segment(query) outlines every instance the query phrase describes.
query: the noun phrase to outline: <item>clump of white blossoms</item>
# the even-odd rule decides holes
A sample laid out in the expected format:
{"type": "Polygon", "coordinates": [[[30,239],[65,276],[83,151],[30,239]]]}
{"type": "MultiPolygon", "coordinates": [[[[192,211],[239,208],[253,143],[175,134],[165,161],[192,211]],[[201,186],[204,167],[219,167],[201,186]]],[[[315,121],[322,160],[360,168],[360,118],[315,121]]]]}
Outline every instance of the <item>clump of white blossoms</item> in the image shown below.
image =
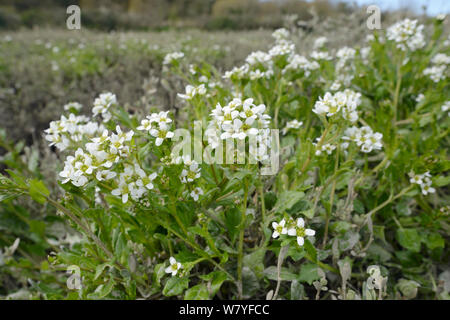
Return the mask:
{"type": "Polygon", "coordinates": [[[131,131],[124,133],[117,125],[116,132],[109,135],[107,130],[103,131],[102,135],[91,139],[91,142],[85,144],[86,152],[82,148],[78,148],[74,156],[68,156],[66,159],[64,169],[59,175],[64,178],[63,183],[71,181],[74,186],[81,187],[88,183],[91,178],[95,178],[100,181],[113,178],[115,174],[110,173],[110,168],[121,159],[128,157],[130,150],[129,144],[135,132],[131,131]]]}
{"type": "Polygon", "coordinates": [[[373,132],[373,131],[370,127],[366,126],[359,128],[353,126],[346,129],[342,138],[343,140],[355,142],[361,149],[361,151],[365,153],[369,153],[374,150],[381,150],[382,146],[382,139],[383,135],[377,132],[373,132]]]}
{"type": "Polygon", "coordinates": [[[436,190],[432,186],[431,174],[428,171],[422,174],[416,174],[413,172],[409,173],[410,179],[410,183],[414,184],[418,184],[421,188],[423,194],[426,195],[430,193],[435,193],[436,190]]]}
{"type": "Polygon", "coordinates": [[[184,57],[184,53],[182,52],[171,52],[173,53],[169,53],[164,57],[163,64],[166,65],[171,64],[175,62],[176,62],[184,57]]]}
{"type": "Polygon", "coordinates": [[[158,113],[153,113],[141,121],[141,125],[137,127],[137,130],[148,131],[150,135],[154,137],[156,146],[160,146],[165,139],[170,139],[174,137],[174,132],[170,131],[170,127],[172,122],[172,119],[168,117],[168,111],[162,111],[158,113]]]}
{"type": "Polygon", "coordinates": [[[110,108],[115,105],[117,104],[117,99],[115,94],[109,93],[104,93],[94,100],[94,106],[92,110],[94,116],[96,116],[100,114],[102,117],[104,122],[108,122],[111,118],[110,108]]]}
{"type": "Polygon", "coordinates": [[[325,37],[321,37],[317,38],[314,42],[313,47],[315,49],[320,49],[324,47],[328,42],[328,39],[325,37]]]}
{"type": "Polygon", "coordinates": [[[174,257],[170,257],[169,261],[170,265],[165,269],[165,272],[169,274],[169,272],[172,276],[176,276],[177,274],[183,267],[181,263],[177,262],[175,258],[174,257]]]}
{"type": "Polygon", "coordinates": [[[91,122],[89,118],[85,116],[78,116],[72,113],[67,117],[62,114],[60,120],[50,122],[48,129],[44,130],[45,134],[45,139],[50,142],[50,146],[55,145],[61,152],[71,146],[83,140],[83,138],[90,139],[104,130],[104,126],[100,125],[96,122],[91,122]]]}
{"type": "Polygon", "coordinates": [[[424,36],[422,32],[425,26],[421,25],[418,25],[418,21],[416,20],[405,19],[396,23],[387,29],[387,36],[388,40],[394,41],[397,47],[403,51],[410,50],[415,51],[424,47],[425,43],[424,36]]]}
{"type": "Polygon", "coordinates": [[[185,94],[182,94],[178,93],[178,97],[185,100],[192,100],[196,95],[201,96],[205,95],[206,93],[206,89],[205,84],[202,84],[196,87],[191,85],[187,85],[185,89],[185,94]]]}
{"type": "Polygon", "coordinates": [[[328,51],[313,51],[312,53],[311,51],[310,57],[315,60],[320,61],[320,60],[324,60],[328,61],[333,59],[333,58],[329,53],[328,51]]]}
{"type": "Polygon", "coordinates": [[[81,110],[83,106],[80,103],[76,102],[71,102],[69,103],[65,105],[64,104],[64,109],[65,111],[69,111],[73,110],[75,111],[79,111],[81,110]]]}
{"type": "Polygon", "coordinates": [[[219,102],[209,116],[213,117],[205,133],[208,138],[208,143],[215,150],[219,145],[219,140],[234,139],[244,140],[248,137],[255,140],[259,145],[257,154],[261,154],[261,150],[266,152],[270,145],[271,141],[271,136],[267,132],[270,122],[270,116],[265,113],[267,107],[263,104],[255,105],[253,99],[249,98],[243,101],[239,98],[235,98],[224,107],[219,102]]]}
{"type": "Polygon", "coordinates": [[[118,187],[111,192],[113,195],[121,197],[123,203],[127,203],[130,196],[135,201],[137,201],[143,197],[147,192],[147,190],[151,190],[154,188],[153,181],[158,175],[154,173],[148,175],[136,162],[134,165],[124,165],[124,171],[120,173],[118,187]]]}
{"type": "Polygon", "coordinates": [[[296,236],[299,247],[304,245],[304,238],[307,236],[315,236],[315,231],[311,229],[305,228],[305,223],[303,218],[298,218],[296,222],[293,218],[289,218],[287,223],[285,219],[282,219],[279,223],[275,222],[272,223],[272,228],[273,226],[274,231],[272,235],[273,238],[277,238],[282,235],[296,236]]]}
{"type": "Polygon", "coordinates": [[[295,130],[300,128],[303,124],[303,122],[301,121],[299,122],[298,120],[294,119],[294,120],[287,122],[285,127],[282,130],[282,134],[284,135],[288,134],[287,133],[290,129],[294,129],[295,130]]]}
{"type": "Polygon", "coordinates": [[[445,54],[440,53],[435,56],[431,59],[432,66],[427,68],[423,71],[424,76],[429,76],[431,80],[437,83],[443,80],[447,77],[446,72],[447,68],[450,63],[450,57],[445,54]]]}
{"type": "Polygon", "coordinates": [[[299,70],[303,70],[306,77],[310,75],[313,70],[316,70],[320,68],[320,64],[315,61],[310,61],[305,57],[297,54],[293,54],[288,57],[288,63],[285,68],[284,67],[283,73],[285,73],[289,70],[293,70],[295,71],[299,70]]]}
{"type": "MultiPolygon", "coordinates": [[[[331,155],[334,149],[335,151],[336,147],[336,146],[329,143],[323,144],[319,147],[317,147],[317,143],[313,143],[314,147],[315,145],[317,149],[315,152],[315,155],[318,156],[319,156],[323,153],[321,152],[325,152],[329,155],[331,155]]],[[[316,141],[319,141],[320,139],[321,138],[317,138],[316,141]]]]}
{"type": "MultiPolygon", "coordinates": [[[[171,164],[183,164],[184,166],[180,176],[180,179],[182,183],[191,183],[195,181],[197,179],[201,177],[201,168],[199,167],[199,163],[194,160],[191,159],[190,155],[182,155],[184,156],[179,156],[172,159],[171,164]]],[[[199,187],[200,190],[196,190],[196,194],[201,195],[203,194],[203,192],[199,187]]],[[[194,195],[190,195],[195,199],[194,195]]]]}
{"type": "Polygon", "coordinates": [[[319,115],[325,115],[329,117],[333,116],[338,113],[345,119],[353,123],[358,120],[358,114],[356,110],[361,102],[361,94],[353,91],[347,88],[344,92],[337,92],[334,94],[328,92],[316,102],[314,107],[312,111],[319,115]]]}

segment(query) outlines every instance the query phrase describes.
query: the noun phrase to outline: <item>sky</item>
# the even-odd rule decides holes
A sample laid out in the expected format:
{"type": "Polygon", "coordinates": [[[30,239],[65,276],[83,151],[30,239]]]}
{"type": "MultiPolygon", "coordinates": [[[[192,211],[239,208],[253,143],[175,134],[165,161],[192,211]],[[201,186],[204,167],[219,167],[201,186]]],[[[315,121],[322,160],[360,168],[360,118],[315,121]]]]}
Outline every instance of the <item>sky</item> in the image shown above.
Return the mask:
{"type": "Polygon", "coordinates": [[[403,8],[407,7],[412,9],[417,12],[422,12],[421,6],[426,5],[427,7],[427,14],[433,16],[442,13],[450,13],[450,0],[342,0],[340,1],[351,3],[355,2],[360,5],[369,5],[374,4],[379,6],[383,10],[403,8]]]}

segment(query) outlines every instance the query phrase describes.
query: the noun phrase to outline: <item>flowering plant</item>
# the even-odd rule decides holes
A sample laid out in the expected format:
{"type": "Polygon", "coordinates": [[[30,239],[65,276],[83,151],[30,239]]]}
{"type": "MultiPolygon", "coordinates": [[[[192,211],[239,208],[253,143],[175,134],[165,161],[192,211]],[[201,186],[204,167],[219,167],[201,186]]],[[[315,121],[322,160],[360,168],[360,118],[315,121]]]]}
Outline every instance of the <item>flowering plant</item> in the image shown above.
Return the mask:
{"type": "MultiPolygon", "coordinates": [[[[365,48],[341,48],[335,53],[326,48],[327,39],[319,38],[310,57],[298,54],[287,29],[274,31],[275,42],[267,52],[259,51],[250,54],[243,65],[219,75],[207,63],[194,67],[185,63],[188,58],[183,52],[168,53],[162,61],[167,71],[187,81],[185,92],[177,94],[182,114],[152,109],[148,114],[130,113],[113,93],[102,93],[94,102],[91,117],[80,115],[80,104],[70,103],[61,119],[50,123],[44,137],[62,158],[59,186],[65,194],[57,200],[40,180],[28,180],[18,171],[10,171],[0,179],[1,197],[28,195],[38,202],[51,205],[83,235],[81,242],[48,258],[52,268],[77,265],[81,270],[81,286],[75,291],[54,293],[55,297],[91,299],[110,298],[134,299],[139,298],[183,297],[187,299],[235,298],[300,299],[314,298],[355,299],[412,298],[409,289],[412,285],[423,295],[432,295],[424,289],[430,280],[425,277],[427,263],[445,264],[448,259],[448,198],[446,194],[448,162],[448,82],[446,73],[448,45],[443,48],[438,40],[442,29],[440,22],[435,22],[435,33],[428,41],[423,34],[424,28],[415,21],[405,20],[374,36],[365,48]],[[429,61],[442,69],[438,76],[427,68],[429,61]]],[[[448,292],[436,290],[433,294],[448,298],[448,292]]],[[[449,272],[441,268],[432,272],[449,272]]]]}

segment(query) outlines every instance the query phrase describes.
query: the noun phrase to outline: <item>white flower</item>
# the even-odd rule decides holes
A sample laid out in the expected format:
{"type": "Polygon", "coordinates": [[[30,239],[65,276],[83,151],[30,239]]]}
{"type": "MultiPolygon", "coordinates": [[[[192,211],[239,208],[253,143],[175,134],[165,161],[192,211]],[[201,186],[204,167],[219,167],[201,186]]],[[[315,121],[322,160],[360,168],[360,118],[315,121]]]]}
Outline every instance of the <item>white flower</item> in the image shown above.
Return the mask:
{"type": "Polygon", "coordinates": [[[163,142],[165,139],[174,137],[174,133],[170,131],[166,125],[160,125],[159,129],[151,129],[150,132],[151,135],[156,138],[155,143],[156,146],[160,146],[163,142]]]}
{"type": "Polygon", "coordinates": [[[415,100],[416,100],[417,104],[418,103],[422,102],[425,98],[425,95],[421,93],[421,94],[418,95],[415,100]]]}
{"type": "Polygon", "coordinates": [[[290,129],[299,129],[303,124],[303,122],[299,122],[298,120],[294,119],[294,120],[287,122],[285,128],[283,128],[282,132],[284,136],[290,129]]]}
{"type": "Polygon", "coordinates": [[[184,183],[192,182],[196,179],[200,178],[201,174],[201,170],[199,167],[198,163],[194,160],[191,161],[189,156],[185,156],[187,157],[183,157],[185,168],[182,170],[180,180],[184,183]]]}
{"type": "Polygon", "coordinates": [[[285,219],[283,219],[279,222],[281,223],[273,222],[272,225],[274,231],[272,235],[273,238],[277,238],[281,235],[287,234],[288,231],[285,225],[286,225],[286,223],[285,219]]]}
{"type": "Polygon", "coordinates": [[[194,201],[198,201],[199,197],[199,196],[204,194],[202,189],[198,187],[194,189],[190,194],[190,195],[193,199],[194,201]]]}
{"type": "Polygon", "coordinates": [[[163,64],[166,65],[170,64],[184,57],[184,53],[182,52],[175,52],[171,53],[168,53],[165,57],[163,61],[163,64]]]}
{"type": "Polygon", "coordinates": [[[64,109],[65,111],[69,111],[71,109],[76,109],[74,110],[79,111],[81,110],[83,106],[80,103],[76,102],[72,102],[68,103],[69,104],[64,105],[64,109]]]}
{"type": "Polygon", "coordinates": [[[305,229],[305,225],[304,220],[303,218],[298,218],[297,220],[296,227],[288,229],[288,235],[297,237],[297,242],[299,246],[303,246],[304,244],[304,237],[307,236],[313,236],[315,235],[315,231],[311,229],[305,229]]]}
{"type": "Polygon", "coordinates": [[[94,116],[101,114],[105,122],[109,121],[111,118],[111,114],[109,111],[110,107],[117,104],[117,99],[115,95],[111,93],[104,93],[94,100],[94,106],[92,110],[94,116]]]}
{"type": "Polygon", "coordinates": [[[185,91],[187,93],[183,94],[178,93],[178,97],[185,100],[191,100],[197,95],[205,95],[206,93],[206,89],[205,84],[198,85],[200,86],[195,87],[191,85],[187,85],[185,91]]]}
{"type": "Polygon", "coordinates": [[[111,191],[112,195],[119,196],[121,196],[122,200],[123,203],[127,203],[129,197],[130,189],[128,185],[123,177],[121,177],[118,188],[111,191]]]}
{"type": "Polygon", "coordinates": [[[422,192],[425,196],[426,195],[430,193],[435,193],[435,188],[431,187],[431,182],[430,184],[426,184],[422,185],[422,192]]]}
{"type": "Polygon", "coordinates": [[[170,262],[170,266],[165,269],[166,274],[167,273],[171,273],[172,276],[176,276],[176,275],[181,268],[182,270],[183,266],[182,267],[181,263],[177,262],[175,258],[174,257],[170,257],[169,262],[170,262]]]}

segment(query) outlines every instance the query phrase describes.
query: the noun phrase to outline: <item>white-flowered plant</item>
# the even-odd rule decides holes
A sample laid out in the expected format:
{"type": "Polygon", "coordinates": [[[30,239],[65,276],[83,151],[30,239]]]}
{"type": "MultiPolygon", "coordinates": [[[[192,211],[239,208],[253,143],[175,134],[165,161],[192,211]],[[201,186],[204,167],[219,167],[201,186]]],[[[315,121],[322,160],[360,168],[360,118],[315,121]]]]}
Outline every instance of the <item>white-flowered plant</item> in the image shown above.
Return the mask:
{"type": "Polygon", "coordinates": [[[387,39],[395,42],[397,47],[398,48],[404,51],[408,50],[415,51],[424,47],[426,43],[423,33],[424,26],[419,24],[417,20],[405,19],[405,20],[398,22],[391,26],[387,30],[387,39]]]}
{"type": "Polygon", "coordinates": [[[305,223],[303,218],[298,218],[296,221],[290,217],[287,222],[284,218],[279,223],[275,222],[272,222],[272,227],[274,230],[272,234],[272,238],[277,238],[283,235],[287,235],[291,236],[296,237],[297,244],[300,246],[304,246],[305,237],[309,236],[310,237],[315,235],[315,231],[311,229],[305,228],[305,223]]]}

